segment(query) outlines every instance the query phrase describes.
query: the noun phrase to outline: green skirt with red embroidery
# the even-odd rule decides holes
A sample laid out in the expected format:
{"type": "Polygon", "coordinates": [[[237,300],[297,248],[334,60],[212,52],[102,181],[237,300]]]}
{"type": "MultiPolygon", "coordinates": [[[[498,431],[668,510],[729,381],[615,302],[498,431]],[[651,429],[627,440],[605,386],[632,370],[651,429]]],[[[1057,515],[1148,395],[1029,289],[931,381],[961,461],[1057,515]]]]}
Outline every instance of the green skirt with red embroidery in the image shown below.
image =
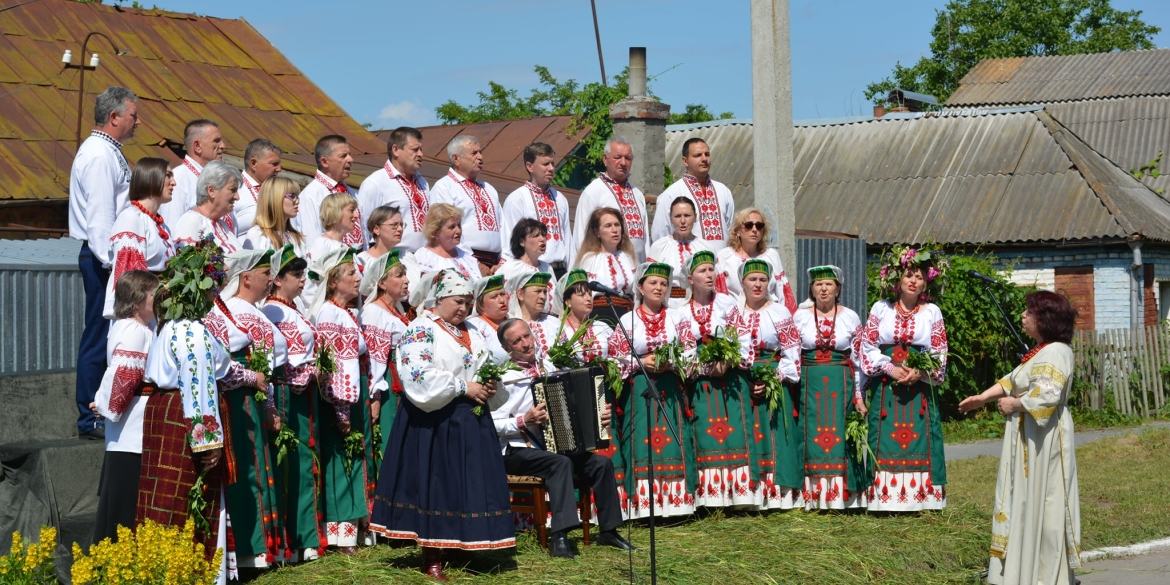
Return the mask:
{"type": "MultiPolygon", "coordinates": [[[[753,427],[753,456],[759,467],[765,483],[765,508],[790,508],[798,503],[800,489],[803,484],[803,459],[800,452],[801,436],[801,414],[797,387],[784,384],[784,398],[778,411],[771,411],[767,399],[752,399],[750,417],[753,427]]],[[[741,383],[751,391],[752,379],[749,371],[737,369],[734,374],[739,377],[741,383]]],[[[764,359],[759,359],[753,365],[764,364],[771,368],[778,367],[778,360],[774,355],[764,359]]]]}
{"type": "Polygon", "coordinates": [[[711,507],[736,506],[756,506],[759,502],[755,492],[763,478],[758,458],[753,457],[755,423],[750,386],[743,383],[743,379],[733,372],[719,378],[704,376],[698,378],[691,387],[690,402],[694,414],[692,426],[698,481],[695,493],[696,505],[711,507]]]}
{"type": "MultiPolygon", "coordinates": [[[[364,445],[363,451],[351,459],[347,456],[344,443],[346,436],[340,432],[335,406],[322,396],[319,401],[321,417],[318,428],[321,442],[320,461],[322,467],[323,483],[320,506],[329,530],[349,530],[366,521],[369,511],[367,490],[376,479],[367,466],[372,438],[367,373],[363,360],[360,381],[360,390],[357,402],[348,406],[351,432],[362,433],[364,445]],[[348,524],[339,527],[338,523],[348,524]]],[[[327,534],[327,539],[349,543],[356,534],[327,534]]]]}
{"type": "MultiPolygon", "coordinates": [[[[843,477],[847,493],[855,494],[869,485],[870,478],[863,463],[856,458],[854,446],[846,441],[846,417],[854,411],[854,372],[850,366],[850,352],[807,350],[802,352],[801,389],[800,396],[799,449],[804,461],[804,474],[815,486],[816,480],[843,477]]],[[[834,499],[841,499],[844,494],[838,494],[834,499]]]]}
{"type": "MultiPolygon", "coordinates": [[[[278,554],[282,558],[287,542],[280,512],[284,509],[274,478],[275,461],[269,448],[270,440],[269,432],[264,426],[264,402],[255,400],[256,389],[252,387],[241,387],[220,392],[227,406],[228,420],[223,422],[231,436],[231,456],[236,470],[236,481],[225,486],[225,502],[230,519],[237,561],[240,567],[264,566],[277,560],[278,554]],[[263,563],[258,557],[265,557],[263,563]]],[[[246,349],[232,354],[234,361],[247,365],[246,349]]],[[[283,377],[282,367],[274,371],[273,378],[283,377]]]]}
{"type": "Polygon", "coordinates": [[[296,448],[289,451],[282,462],[277,463],[277,451],[271,448],[271,459],[275,465],[275,483],[283,506],[281,518],[288,537],[288,548],[294,551],[319,548],[322,544],[322,535],[320,531],[319,490],[319,479],[321,471],[315,463],[314,455],[318,451],[317,428],[319,417],[317,399],[318,387],[316,381],[312,381],[304,388],[295,388],[277,379],[275,402],[282,424],[293,431],[299,442],[296,448]]]}

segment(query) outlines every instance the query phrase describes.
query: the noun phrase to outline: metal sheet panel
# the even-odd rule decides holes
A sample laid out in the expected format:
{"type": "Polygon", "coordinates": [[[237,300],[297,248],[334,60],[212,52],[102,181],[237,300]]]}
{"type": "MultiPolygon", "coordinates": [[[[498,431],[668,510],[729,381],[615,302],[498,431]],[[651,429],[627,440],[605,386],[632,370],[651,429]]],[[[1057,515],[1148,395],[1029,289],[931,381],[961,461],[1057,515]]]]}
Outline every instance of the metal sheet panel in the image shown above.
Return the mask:
{"type": "Polygon", "coordinates": [[[793,287],[793,292],[799,304],[807,298],[809,283],[807,270],[813,266],[834,265],[841,268],[843,281],[840,300],[842,305],[855,311],[864,323],[867,318],[869,306],[867,302],[866,241],[858,239],[831,239],[797,238],[797,267],[795,278],[788,278],[793,287]]]}
{"type": "Polygon", "coordinates": [[[77,263],[81,242],[67,238],[38,240],[0,240],[0,375],[71,369],[76,366],[76,353],[84,323],[84,289],[77,263]]]}

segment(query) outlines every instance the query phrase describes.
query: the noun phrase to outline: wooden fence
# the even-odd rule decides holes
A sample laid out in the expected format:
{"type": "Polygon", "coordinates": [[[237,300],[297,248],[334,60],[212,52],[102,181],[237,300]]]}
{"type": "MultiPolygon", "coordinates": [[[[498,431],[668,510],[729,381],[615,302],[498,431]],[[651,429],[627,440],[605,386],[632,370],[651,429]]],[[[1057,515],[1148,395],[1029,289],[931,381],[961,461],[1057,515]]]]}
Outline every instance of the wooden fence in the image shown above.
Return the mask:
{"type": "Polygon", "coordinates": [[[1170,373],[1170,329],[1164,326],[1151,326],[1143,328],[1088,331],[1077,331],[1073,340],[1076,378],[1087,383],[1074,385],[1077,401],[1098,410],[1110,404],[1124,414],[1148,416],[1159,411],[1165,402],[1168,376],[1163,374],[1164,366],[1170,373]]]}

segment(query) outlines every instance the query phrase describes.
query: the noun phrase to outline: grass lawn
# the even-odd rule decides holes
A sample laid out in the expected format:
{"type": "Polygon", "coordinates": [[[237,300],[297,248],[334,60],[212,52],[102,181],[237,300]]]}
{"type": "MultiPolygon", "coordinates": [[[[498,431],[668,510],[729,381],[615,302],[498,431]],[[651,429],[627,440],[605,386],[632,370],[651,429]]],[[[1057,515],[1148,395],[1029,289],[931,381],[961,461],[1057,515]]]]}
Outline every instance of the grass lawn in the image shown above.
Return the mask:
{"type": "MultiPolygon", "coordinates": [[[[673,523],[657,531],[659,578],[664,583],[774,584],[779,583],[976,583],[986,563],[997,459],[984,457],[950,463],[947,510],[911,516],[791,512],[762,515],[716,513],[700,519],[673,523]]],[[[1084,549],[1126,544],[1170,536],[1170,509],[1163,505],[1170,488],[1170,430],[1158,429],[1127,436],[1101,440],[1077,449],[1084,549]]],[[[582,547],[575,561],[552,560],[539,547],[533,534],[520,534],[516,553],[454,554],[445,572],[455,582],[488,584],[608,584],[629,581],[628,554],[604,547],[582,547]]],[[[421,561],[420,549],[381,546],[362,550],[355,556],[330,555],[308,565],[277,570],[254,581],[259,585],[435,583],[416,570],[421,561]]],[[[649,583],[648,529],[636,526],[631,540],[640,547],[632,559],[636,581],[649,583]]]]}

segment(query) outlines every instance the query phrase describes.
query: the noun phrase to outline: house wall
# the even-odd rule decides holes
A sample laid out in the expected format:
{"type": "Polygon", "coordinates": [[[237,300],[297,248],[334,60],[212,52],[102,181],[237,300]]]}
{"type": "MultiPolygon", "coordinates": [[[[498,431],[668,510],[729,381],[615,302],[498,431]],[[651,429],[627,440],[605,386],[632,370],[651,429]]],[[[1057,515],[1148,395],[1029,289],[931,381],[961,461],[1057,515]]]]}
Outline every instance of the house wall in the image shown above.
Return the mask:
{"type": "MultiPolygon", "coordinates": [[[[1013,266],[1012,281],[1018,285],[1031,286],[1046,290],[1061,290],[1076,303],[1077,290],[1083,291],[1088,275],[1081,267],[1092,267],[1091,320],[1086,314],[1087,305],[1082,305],[1078,328],[1104,329],[1129,327],[1131,322],[1131,274],[1132,252],[1126,244],[1068,249],[1053,248],[1024,250],[1012,249],[997,250],[993,252],[1001,264],[1013,266]]],[[[1161,304],[1168,301],[1162,293],[1163,288],[1170,288],[1170,246],[1148,242],[1142,246],[1142,258],[1144,265],[1141,271],[1144,303],[1142,317],[1145,324],[1155,324],[1158,318],[1168,312],[1161,304]]],[[[1081,292],[1080,297],[1088,296],[1081,292]]]]}

